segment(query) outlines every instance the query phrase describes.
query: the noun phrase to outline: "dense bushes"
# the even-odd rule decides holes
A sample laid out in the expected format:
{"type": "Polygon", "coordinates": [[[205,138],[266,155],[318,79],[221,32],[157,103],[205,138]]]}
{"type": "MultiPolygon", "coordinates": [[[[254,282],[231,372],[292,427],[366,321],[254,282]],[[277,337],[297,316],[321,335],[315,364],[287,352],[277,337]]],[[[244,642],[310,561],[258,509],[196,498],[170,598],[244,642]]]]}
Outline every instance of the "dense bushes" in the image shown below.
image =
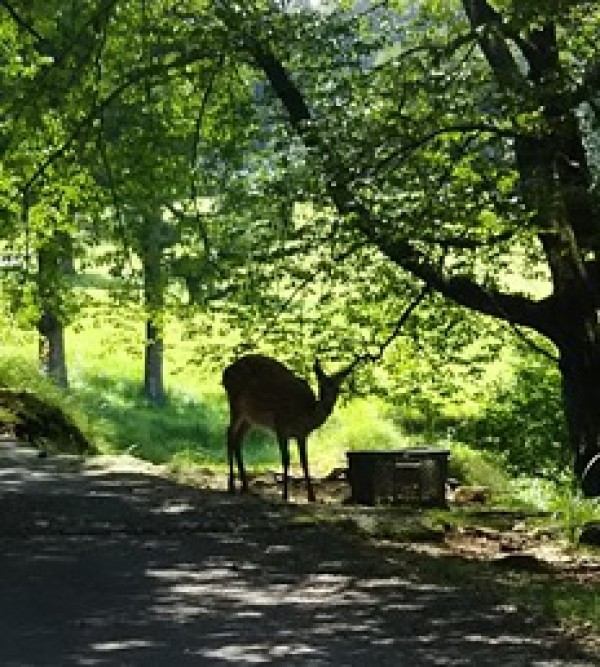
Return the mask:
{"type": "Polygon", "coordinates": [[[496,393],[491,395],[479,414],[468,427],[462,438],[476,446],[502,454],[509,468],[517,473],[535,476],[553,475],[568,466],[570,457],[562,406],[558,371],[542,358],[529,354],[519,360],[510,380],[498,384],[496,393]]]}

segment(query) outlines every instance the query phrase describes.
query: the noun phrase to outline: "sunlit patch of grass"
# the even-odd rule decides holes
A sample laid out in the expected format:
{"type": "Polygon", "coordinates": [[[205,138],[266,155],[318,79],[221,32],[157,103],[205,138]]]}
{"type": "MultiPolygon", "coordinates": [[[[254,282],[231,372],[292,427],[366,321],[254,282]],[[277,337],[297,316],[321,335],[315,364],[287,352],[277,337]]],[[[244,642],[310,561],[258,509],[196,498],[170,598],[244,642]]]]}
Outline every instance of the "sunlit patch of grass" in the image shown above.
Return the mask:
{"type": "MultiPolygon", "coordinates": [[[[126,452],[160,463],[174,461],[178,464],[223,466],[226,460],[225,440],[228,412],[221,380],[221,368],[205,366],[202,351],[207,345],[222,350],[222,368],[230,362],[235,334],[218,316],[197,314],[190,322],[169,315],[165,329],[165,382],[168,398],[166,405],[160,408],[149,405],[142,396],[144,333],[144,315],[140,305],[133,303],[121,304],[108,294],[106,287],[116,287],[108,276],[100,274],[81,281],[78,288],[88,301],[66,334],[67,360],[71,389],[68,395],[79,404],[93,426],[96,443],[103,451],[126,452]]],[[[386,401],[376,398],[356,398],[337,405],[329,420],[309,437],[308,447],[311,470],[315,476],[324,475],[334,468],[347,466],[346,451],[358,449],[391,449],[418,444],[415,436],[406,436],[386,401]]],[[[272,435],[257,431],[249,434],[244,445],[244,455],[248,468],[259,471],[280,466],[279,450],[272,435]]],[[[30,360],[35,360],[37,338],[33,332],[22,329],[13,322],[6,325],[7,340],[12,342],[7,354],[12,358],[21,350],[30,360]]],[[[298,467],[297,447],[291,442],[292,466],[298,467]]],[[[464,476],[482,483],[483,472],[472,472],[464,476]]],[[[477,460],[465,465],[467,470],[475,469],[477,460]]],[[[457,460],[464,460],[461,451],[457,450],[457,460]]]]}
{"type": "Polygon", "coordinates": [[[355,398],[337,406],[329,420],[317,431],[310,436],[309,448],[311,461],[315,469],[324,472],[347,465],[346,453],[353,450],[372,449],[388,450],[407,446],[409,442],[406,437],[394,423],[389,413],[389,407],[380,399],[355,398]]]}
{"type": "Polygon", "coordinates": [[[482,486],[489,488],[493,495],[497,496],[506,492],[509,487],[509,478],[499,457],[486,452],[482,452],[464,443],[456,442],[444,443],[450,449],[449,470],[449,475],[455,478],[462,484],[482,486]]]}
{"type": "Polygon", "coordinates": [[[380,399],[355,399],[340,407],[328,426],[324,430],[327,436],[343,442],[346,450],[379,449],[383,450],[401,447],[406,444],[407,439],[394,423],[389,414],[389,407],[380,399]]]}
{"type": "Polygon", "coordinates": [[[557,620],[568,629],[573,629],[577,632],[582,632],[586,635],[599,637],[600,631],[600,584],[573,580],[558,580],[554,577],[541,577],[535,578],[524,575],[514,575],[504,579],[503,583],[509,599],[514,603],[557,620]]]}

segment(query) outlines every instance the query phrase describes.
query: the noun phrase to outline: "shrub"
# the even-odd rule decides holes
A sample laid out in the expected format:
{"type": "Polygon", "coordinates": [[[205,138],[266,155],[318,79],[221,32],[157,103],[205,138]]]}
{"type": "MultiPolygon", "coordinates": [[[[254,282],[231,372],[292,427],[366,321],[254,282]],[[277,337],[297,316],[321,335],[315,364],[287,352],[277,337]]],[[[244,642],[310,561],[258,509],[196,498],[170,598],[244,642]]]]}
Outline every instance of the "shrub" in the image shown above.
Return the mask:
{"type": "Polygon", "coordinates": [[[510,381],[497,384],[497,390],[488,401],[481,415],[468,428],[468,433],[462,433],[459,426],[458,432],[462,439],[470,441],[487,450],[501,454],[509,468],[517,474],[554,476],[569,464],[570,456],[563,412],[558,371],[544,359],[531,353],[521,359],[510,381]]]}

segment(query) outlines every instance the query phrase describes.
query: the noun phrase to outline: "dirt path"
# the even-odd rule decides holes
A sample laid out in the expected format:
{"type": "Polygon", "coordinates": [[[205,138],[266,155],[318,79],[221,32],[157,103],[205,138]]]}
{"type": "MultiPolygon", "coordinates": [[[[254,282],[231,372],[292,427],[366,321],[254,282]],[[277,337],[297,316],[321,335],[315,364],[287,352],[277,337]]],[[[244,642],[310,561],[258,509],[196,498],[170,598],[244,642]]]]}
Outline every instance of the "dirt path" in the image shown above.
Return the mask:
{"type": "Polygon", "coordinates": [[[381,552],[342,530],[305,521],[301,509],[180,486],[144,471],[93,469],[81,470],[76,462],[59,458],[39,459],[29,450],[0,444],[0,666],[7,667],[167,666],[232,665],[438,666],[445,665],[568,667],[600,665],[600,657],[584,654],[537,619],[523,616],[497,599],[493,590],[440,585],[417,573],[408,560],[384,558],[381,552]]]}

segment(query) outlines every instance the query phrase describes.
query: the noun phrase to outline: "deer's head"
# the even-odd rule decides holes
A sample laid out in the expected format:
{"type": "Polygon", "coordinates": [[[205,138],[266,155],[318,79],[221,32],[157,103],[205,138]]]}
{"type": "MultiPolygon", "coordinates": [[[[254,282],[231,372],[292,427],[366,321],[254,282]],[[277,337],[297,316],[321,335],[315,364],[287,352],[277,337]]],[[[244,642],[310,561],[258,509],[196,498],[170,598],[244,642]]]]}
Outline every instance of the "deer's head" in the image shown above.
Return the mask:
{"type": "Polygon", "coordinates": [[[315,358],[314,369],[318,385],[318,398],[319,404],[326,416],[330,414],[336,402],[340,392],[342,383],[354,368],[354,364],[331,375],[325,373],[318,358],[315,358]]]}

